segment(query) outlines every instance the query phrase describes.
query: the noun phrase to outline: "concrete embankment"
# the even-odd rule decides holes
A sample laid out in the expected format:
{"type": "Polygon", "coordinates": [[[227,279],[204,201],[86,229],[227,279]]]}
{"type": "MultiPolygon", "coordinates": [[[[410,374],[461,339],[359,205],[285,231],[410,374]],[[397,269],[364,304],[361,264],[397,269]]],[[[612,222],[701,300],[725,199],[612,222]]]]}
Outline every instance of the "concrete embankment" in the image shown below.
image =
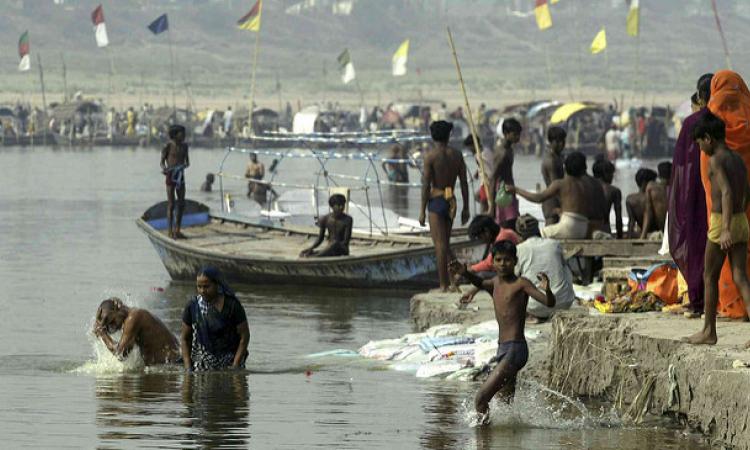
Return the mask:
{"type": "MultiPolygon", "coordinates": [[[[622,412],[624,418],[636,421],[646,413],[671,416],[710,437],[714,443],[750,450],[750,369],[739,366],[750,361],[750,352],[743,347],[750,338],[750,324],[739,322],[718,322],[719,344],[712,346],[695,346],[683,343],[679,339],[700,329],[702,322],[661,313],[589,315],[585,309],[577,308],[554,316],[550,324],[536,326],[544,336],[531,350],[532,356],[521,376],[539,381],[566,395],[601,398],[613,402],[622,412]]],[[[460,309],[455,306],[459,296],[455,294],[418,294],[411,301],[412,320],[417,330],[448,322],[468,324],[493,319],[494,313],[489,296],[477,296],[473,309],[460,309]]]]}

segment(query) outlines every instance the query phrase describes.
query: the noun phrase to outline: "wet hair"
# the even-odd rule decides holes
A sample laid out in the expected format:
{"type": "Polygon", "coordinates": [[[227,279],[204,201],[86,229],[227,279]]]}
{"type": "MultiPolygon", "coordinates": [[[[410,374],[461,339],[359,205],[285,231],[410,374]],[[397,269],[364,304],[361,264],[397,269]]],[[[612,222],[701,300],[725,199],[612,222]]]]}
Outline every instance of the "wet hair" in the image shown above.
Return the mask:
{"type": "Polygon", "coordinates": [[[346,205],[346,197],[342,194],[338,194],[338,193],[330,196],[328,202],[330,207],[332,207],[335,205],[346,205]]]}
{"type": "Polygon", "coordinates": [[[564,167],[566,174],[576,177],[580,177],[586,173],[586,158],[584,154],[578,151],[576,151],[569,154],[565,159],[564,163],[564,167]]]}
{"type": "Polygon", "coordinates": [[[697,105],[699,104],[699,100],[698,93],[697,91],[693,93],[690,99],[692,105],[697,105]]]}
{"type": "MultiPolygon", "coordinates": [[[[473,148],[474,143],[472,134],[470,134],[464,139],[463,144],[466,147],[471,147],[473,148]]],[[[477,137],[477,143],[481,150],[481,141],[479,137],[477,137]]]]}
{"type": "Polygon", "coordinates": [[[106,312],[115,311],[119,310],[123,305],[122,300],[116,297],[112,297],[102,301],[99,306],[97,311],[96,320],[101,320],[102,313],[106,312]]]}
{"type": "Polygon", "coordinates": [[[709,102],[711,94],[711,82],[713,77],[713,73],[706,73],[699,78],[697,82],[697,89],[698,99],[704,100],[707,104],[709,102]]]}
{"type": "Polygon", "coordinates": [[[518,217],[516,224],[516,231],[523,239],[527,239],[531,237],[540,236],[539,221],[533,216],[529,214],[525,214],[518,217]]]}
{"type": "Polygon", "coordinates": [[[636,173],[635,177],[635,181],[638,187],[641,188],[646,185],[650,182],[656,180],[657,176],[657,173],[651,169],[641,168],[636,173]]]}
{"type": "Polygon", "coordinates": [[[671,178],[672,164],[672,163],[668,161],[665,161],[658,164],[657,169],[658,174],[659,178],[665,179],[668,180],[671,178]]]}
{"type": "Polygon", "coordinates": [[[215,175],[212,173],[207,173],[206,178],[206,180],[212,183],[213,183],[215,179],[215,175]]]}
{"type": "Polygon", "coordinates": [[[522,127],[520,123],[517,119],[513,118],[508,118],[503,120],[502,127],[502,134],[506,135],[513,132],[522,133],[522,127]]]}
{"type": "Polygon", "coordinates": [[[220,294],[227,296],[235,297],[234,291],[228,286],[223,277],[220,271],[216,268],[212,266],[204,266],[197,272],[196,278],[202,276],[206,277],[213,283],[217,285],[220,294]]]}
{"type": "Polygon", "coordinates": [[[502,240],[493,244],[492,248],[492,252],[493,258],[497,254],[503,254],[508,255],[516,259],[517,257],[517,252],[515,244],[508,240],[502,240]]]}
{"type": "Polygon", "coordinates": [[[182,125],[176,124],[169,126],[168,134],[170,138],[171,139],[172,139],[176,138],[177,134],[181,132],[184,134],[185,132],[185,127],[182,125]]]}
{"type": "Polygon", "coordinates": [[[615,166],[610,161],[603,159],[597,159],[592,168],[593,176],[598,179],[603,179],[607,175],[614,174],[615,170],[615,166]]]}
{"type": "Polygon", "coordinates": [[[561,127],[556,126],[549,128],[547,134],[547,138],[549,142],[560,141],[565,142],[567,135],[566,130],[561,127]]]}
{"type": "Polygon", "coordinates": [[[485,231],[489,232],[491,235],[496,237],[500,231],[500,227],[493,218],[487,215],[477,215],[471,221],[468,228],[468,236],[473,240],[478,239],[480,234],[485,231]]]}
{"type": "Polygon", "coordinates": [[[449,141],[451,132],[453,128],[453,123],[442,120],[438,120],[440,121],[435,121],[430,124],[430,130],[432,139],[437,142],[446,143],[449,141]]]}
{"type": "Polygon", "coordinates": [[[726,133],[725,128],[725,123],[719,118],[708,111],[696,124],[693,130],[693,139],[696,140],[707,135],[713,139],[719,141],[724,141],[726,133]]]}

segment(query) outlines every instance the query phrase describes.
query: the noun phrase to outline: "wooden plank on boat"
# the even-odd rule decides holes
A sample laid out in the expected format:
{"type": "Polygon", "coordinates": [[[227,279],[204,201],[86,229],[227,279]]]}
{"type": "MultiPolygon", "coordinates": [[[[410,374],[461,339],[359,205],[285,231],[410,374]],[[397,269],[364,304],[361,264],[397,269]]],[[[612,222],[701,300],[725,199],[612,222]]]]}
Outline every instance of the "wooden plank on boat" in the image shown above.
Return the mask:
{"type": "Polygon", "coordinates": [[[622,257],[618,256],[614,257],[603,257],[603,268],[607,269],[608,268],[647,268],[655,264],[666,263],[672,262],[672,258],[668,256],[657,255],[653,256],[631,257],[622,257]]]}
{"type": "Polygon", "coordinates": [[[579,256],[602,257],[606,256],[619,257],[640,257],[653,256],[657,255],[661,245],[661,241],[639,240],[560,240],[564,253],[575,253],[579,256]]]}

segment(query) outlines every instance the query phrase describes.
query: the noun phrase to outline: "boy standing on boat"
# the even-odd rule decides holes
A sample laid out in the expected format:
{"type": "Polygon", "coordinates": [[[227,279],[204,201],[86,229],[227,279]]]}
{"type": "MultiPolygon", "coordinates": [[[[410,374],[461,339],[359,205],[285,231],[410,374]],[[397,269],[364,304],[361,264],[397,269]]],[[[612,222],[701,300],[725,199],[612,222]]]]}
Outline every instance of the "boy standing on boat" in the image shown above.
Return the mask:
{"type": "Polygon", "coordinates": [[[184,172],[189,166],[188,146],[185,142],[185,128],[181,125],[172,125],[169,129],[170,142],[162,149],[160,164],[162,171],[166,178],[166,186],[168,203],[167,208],[167,216],[169,236],[174,239],[182,239],[186,237],[180,232],[185,203],[185,183],[184,172]],[[176,225],[174,220],[176,211],[176,225]]]}
{"type": "Polygon", "coordinates": [[[463,204],[461,223],[466,224],[470,216],[469,205],[469,195],[466,165],[460,152],[448,146],[451,131],[453,127],[452,123],[440,120],[432,123],[430,129],[434,145],[424,158],[424,168],[422,184],[422,197],[419,221],[422,226],[426,224],[425,210],[429,211],[430,231],[435,248],[440,287],[443,292],[447,292],[450,286],[450,281],[448,267],[450,250],[449,241],[457,207],[454,191],[456,180],[460,180],[463,204]]]}
{"type": "Polygon", "coordinates": [[[333,211],[319,219],[319,236],[314,244],[300,253],[300,257],[312,257],[349,256],[349,244],[351,237],[353,225],[353,218],[344,212],[347,200],[345,196],[341,194],[333,194],[329,199],[329,205],[333,211]],[[329,245],[324,249],[318,252],[314,250],[323,242],[327,230],[329,245]]]}
{"type": "Polygon", "coordinates": [[[485,280],[468,270],[465,264],[455,261],[451,262],[451,271],[455,274],[464,276],[476,287],[486,291],[492,295],[496,319],[500,330],[497,354],[493,359],[497,364],[475,396],[475,407],[479,417],[478,423],[482,425],[489,423],[489,403],[496,394],[502,390],[504,400],[510,402],[514,398],[516,375],[525,365],[528,359],[528,348],[524,334],[527,307],[529,296],[549,308],[555,307],[556,299],[551,289],[549,279],[545,273],[539,273],[540,290],[528,279],[516,275],[514,270],[517,262],[516,246],[510,241],[495,242],[492,251],[494,269],[497,275],[491,279],[485,280]]]}

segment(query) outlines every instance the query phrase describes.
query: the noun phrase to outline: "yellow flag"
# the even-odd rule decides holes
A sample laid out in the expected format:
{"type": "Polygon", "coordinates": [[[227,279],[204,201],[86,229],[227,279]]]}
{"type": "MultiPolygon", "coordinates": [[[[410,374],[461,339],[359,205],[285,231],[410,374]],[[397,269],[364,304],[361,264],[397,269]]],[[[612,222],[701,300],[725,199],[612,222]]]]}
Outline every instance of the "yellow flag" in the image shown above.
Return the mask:
{"type": "Polygon", "coordinates": [[[551,4],[555,4],[558,3],[559,0],[551,0],[551,4]]]}
{"type": "Polygon", "coordinates": [[[606,32],[603,27],[595,37],[591,44],[590,50],[592,54],[597,54],[601,52],[607,48],[606,32]]]}
{"type": "Polygon", "coordinates": [[[627,18],[626,27],[628,35],[633,36],[638,36],[639,32],[639,17],[640,13],[639,8],[639,0],[631,0],[630,9],[627,18]]]}
{"type": "Polygon", "coordinates": [[[261,23],[262,0],[257,0],[257,1],[250,11],[237,22],[238,28],[250,31],[259,32],[261,23]]]}
{"type": "Polygon", "coordinates": [[[550,13],[549,6],[547,0],[536,0],[535,5],[535,14],[537,25],[540,30],[544,30],[552,26],[552,19],[550,13]]]}
{"type": "Polygon", "coordinates": [[[407,65],[409,46],[409,39],[406,39],[399,47],[392,57],[392,72],[393,76],[401,76],[406,75],[407,71],[407,65]]]}

